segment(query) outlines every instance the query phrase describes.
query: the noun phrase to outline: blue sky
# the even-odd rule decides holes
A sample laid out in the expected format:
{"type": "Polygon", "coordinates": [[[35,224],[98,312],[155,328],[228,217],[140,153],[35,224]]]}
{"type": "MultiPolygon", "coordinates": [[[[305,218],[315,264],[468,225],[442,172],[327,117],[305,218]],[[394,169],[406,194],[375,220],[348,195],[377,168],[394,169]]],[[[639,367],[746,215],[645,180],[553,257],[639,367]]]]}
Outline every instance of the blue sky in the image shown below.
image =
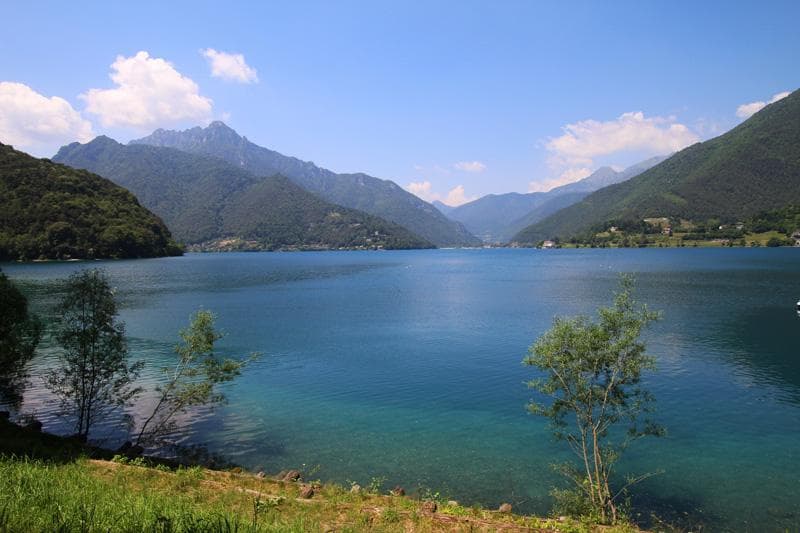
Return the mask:
{"type": "Polygon", "coordinates": [[[147,134],[156,127],[183,128],[220,119],[256,143],[340,172],[361,171],[394,181],[428,199],[441,198],[456,204],[487,193],[539,190],[580,177],[602,165],[624,166],[725,132],[772,98],[800,87],[800,2],[509,2],[189,2],[44,2],[6,2],[0,45],[0,140],[40,156],[51,156],[59,145],[105,133],[123,142],[147,134]]]}

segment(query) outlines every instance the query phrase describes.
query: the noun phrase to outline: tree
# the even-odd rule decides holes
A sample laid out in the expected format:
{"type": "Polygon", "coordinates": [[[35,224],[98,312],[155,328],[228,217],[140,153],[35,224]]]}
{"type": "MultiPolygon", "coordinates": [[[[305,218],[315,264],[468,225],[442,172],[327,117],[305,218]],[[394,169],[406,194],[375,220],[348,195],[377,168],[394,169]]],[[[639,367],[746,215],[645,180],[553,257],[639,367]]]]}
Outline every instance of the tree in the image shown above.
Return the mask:
{"type": "MultiPolygon", "coordinates": [[[[215,353],[215,343],[224,336],[213,328],[215,317],[210,311],[201,310],[192,315],[189,327],[179,332],[182,342],[175,347],[177,358],[175,366],[162,369],[167,379],[165,383],[157,387],[158,399],[150,415],[143,423],[136,438],[135,445],[146,445],[156,443],[174,431],[176,427],[176,416],[187,413],[192,407],[218,405],[226,400],[224,394],[217,389],[218,385],[231,381],[240,375],[242,368],[247,364],[247,360],[237,360],[218,357],[215,353]]],[[[257,357],[254,353],[250,359],[257,357]]]]}
{"type": "Polygon", "coordinates": [[[85,270],[71,275],[66,284],[66,293],[56,309],[61,321],[56,337],[63,350],[59,355],[60,365],[46,376],[46,384],[59,397],[64,414],[75,417],[75,434],[83,440],[87,439],[93,425],[117,409],[127,406],[142,389],[134,386],[143,362],[130,364],[123,324],[116,321],[117,307],[114,295],[106,275],[98,270],[85,270]]]}
{"type": "Polygon", "coordinates": [[[596,322],[584,316],[555,319],[552,328],[543,334],[530,348],[524,364],[538,368],[545,374],[528,385],[546,398],[543,402],[532,401],[528,407],[531,413],[549,418],[556,438],[567,442],[580,459],[579,465],[569,464],[561,465],[557,468],[575,483],[575,490],[560,493],[578,497],[603,522],[616,522],[619,517],[617,501],[630,485],[650,475],[630,479],[614,492],[611,487],[611,477],[620,455],[632,441],[646,435],[661,435],[665,430],[648,419],[639,423],[640,415],[649,412],[654,397],[640,386],[642,372],[654,369],[655,359],[645,353],[645,345],[639,338],[642,330],[659,317],[658,313],[649,311],[646,306],[637,304],[632,297],[633,279],[623,275],[612,306],[599,309],[596,322]],[[621,430],[620,425],[627,425],[627,431],[621,430]]]}
{"type": "Polygon", "coordinates": [[[21,400],[21,394],[27,377],[26,366],[32,357],[41,338],[42,328],[40,320],[34,315],[29,314],[27,300],[23,293],[0,270],[0,398],[17,405],[21,400]]]}

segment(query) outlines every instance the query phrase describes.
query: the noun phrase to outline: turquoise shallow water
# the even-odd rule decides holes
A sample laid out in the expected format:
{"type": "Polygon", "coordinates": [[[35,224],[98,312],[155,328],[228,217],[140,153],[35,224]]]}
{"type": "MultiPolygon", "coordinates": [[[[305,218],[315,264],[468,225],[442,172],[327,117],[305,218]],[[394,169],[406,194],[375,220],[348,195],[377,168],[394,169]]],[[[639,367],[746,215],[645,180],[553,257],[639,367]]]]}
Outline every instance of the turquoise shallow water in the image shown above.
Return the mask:
{"type": "MultiPolygon", "coordinates": [[[[637,442],[621,464],[622,472],[665,471],[637,487],[636,507],[714,530],[800,530],[800,319],[793,308],[800,297],[800,249],[636,249],[632,250],[445,250],[394,252],[191,254],[183,258],[102,262],[117,287],[133,353],[151,362],[147,379],[155,379],[154,370],[170,357],[176,333],[201,306],[218,313],[220,326],[229,334],[222,346],[230,353],[262,352],[264,356],[227,390],[231,402],[214,414],[204,413],[183,429],[186,443],[201,443],[243,465],[275,471],[304,464],[323,480],[368,482],[373,477],[386,477],[386,486],[427,487],[461,501],[494,506],[508,500],[520,510],[543,513],[549,508],[548,489],[561,481],[547,465],[568,458],[561,444],[552,441],[544,421],[528,415],[523,407],[531,395],[523,383],[534,375],[519,363],[533,340],[549,327],[554,314],[588,313],[608,302],[619,272],[636,273],[639,299],[665,316],[648,334],[650,352],[657,356],[659,368],[646,382],[658,400],[658,418],[669,430],[668,438],[637,442]]],[[[30,294],[35,307],[44,313],[58,291],[58,280],[87,263],[3,264],[2,268],[30,294]]],[[[36,411],[53,430],[61,426],[36,380],[26,397],[25,410],[36,411]]],[[[35,374],[48,365],[53,352],[46,345],[32,369],[35,374]]]]}

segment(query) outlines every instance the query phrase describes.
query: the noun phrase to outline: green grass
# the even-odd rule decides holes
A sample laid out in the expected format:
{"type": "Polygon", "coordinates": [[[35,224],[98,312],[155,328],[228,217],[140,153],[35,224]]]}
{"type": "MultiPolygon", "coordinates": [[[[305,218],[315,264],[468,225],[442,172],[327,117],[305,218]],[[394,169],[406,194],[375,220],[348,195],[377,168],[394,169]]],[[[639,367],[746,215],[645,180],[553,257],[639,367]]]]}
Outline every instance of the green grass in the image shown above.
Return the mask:
{"type": "MultiPolygon", "coordinates": [[[[74,440],[23,429],[0,418],[0,533],[35,532],[125,533],[130,532],[235,532],[239,533],[336,531],[341,532],[538,531],[587,532],[599,530],[589,522],[568,519],[560,520],[500,513],[446,502],[436,493],[409,497],[388,495],[380,477],[373,478],[373,486],[355,493],[341,485],[310,483],[316,489],[312,499],[300,499],[302,484],[263,479],[235,468],[229,471],[211,470],[198,467],[178,467],[165,461],[127,458],[102,449],[88,447],[74,440]],[[425,514],[420,497],[437,499],[439,513],[425,514]]],[[[621,533],[637,531],[632,526],[620,526],[602,531],[621,533]]]]}

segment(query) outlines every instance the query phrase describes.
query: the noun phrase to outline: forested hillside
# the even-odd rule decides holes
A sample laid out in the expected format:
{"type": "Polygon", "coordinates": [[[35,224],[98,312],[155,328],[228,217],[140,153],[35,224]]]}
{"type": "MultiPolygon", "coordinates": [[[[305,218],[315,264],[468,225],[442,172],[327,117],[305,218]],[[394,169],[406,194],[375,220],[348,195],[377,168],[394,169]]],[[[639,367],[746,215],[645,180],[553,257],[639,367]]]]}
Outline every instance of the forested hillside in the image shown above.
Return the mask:
{"type": "Polygon", "coordinates": [[[0,260],[155,257],[181,254],[181,249],[172,240],[169,230],[159,218],[140,205],[132,193],[106,179],[84,170],[79,170],[44,159],[38,159],[0,143],[0,260]]]}
{"type": "Polygon", "coordinates": [[[787,97],[769,105],[732,130],[714,139],[688,147],[647,171],[626,182],[604,188],[588,196],[584,200],[524,229],[514,237],[515,242],[534,243],[547,238],[565,238],[599,229],[609,221],[640,221],[645,218],[661,217],[699,222],[717,218],[722,224],[742,221],[760,212],[800,203],[800,91],[796,91],[787,97]]]}
{"type": "Polygon", "coordinates": [[[305,161],[256,145],[218,120],[205,128],[196,127],[183,131],[156,130],[153,134],[130,143],[174,148],[187,152],[220,158],[239,168],[260,176],[280,174],[287,177],[305,189],[332,203],[368,213],[400,225],[438,246],[476,245],[481,242],[459,223],[447,218],[433,206],[405,190],[392,181],[379,179],[362,173],[338,174],[305,161]]]}
{"type": "Polygon", "coordinates": [[[404,228],[365,213],[331,204],[301,188],[283,176],[258,177],[221,159],[184,152],[176,149],[141,145],[123,145],[107,137],[99,137],[84,145],[74,143],[61,149],[54,159],[74,166],[92,170],[135,192],[144,204],[160,215],[179,238],[187,243],[215,249],[346,248],[423,248],[433,246],[404,228]]]}

